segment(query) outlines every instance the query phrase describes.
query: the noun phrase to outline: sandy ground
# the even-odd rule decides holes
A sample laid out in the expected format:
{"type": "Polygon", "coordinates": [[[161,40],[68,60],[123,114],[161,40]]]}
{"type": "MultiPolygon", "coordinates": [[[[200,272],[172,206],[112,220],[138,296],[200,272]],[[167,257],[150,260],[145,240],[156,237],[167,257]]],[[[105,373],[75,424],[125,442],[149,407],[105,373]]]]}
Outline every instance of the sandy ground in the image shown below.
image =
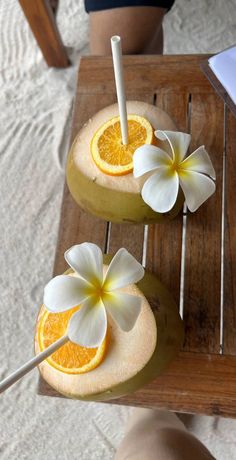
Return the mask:
{"type": "MultiPolygon", "coordinates": [[[[59,218],[60,205],[64,178],[58,167],[59,160],[64,157],[66,136],[69,124],[69,114],[74,90],[76,70],[80,54],[86,52],[88,39],[87,17],[83,9],[83,2],[76,0],[61,0],[58,18],[59,27],[74,63],[70,69],[64,70],[48,69],[41,56],[19,6],[15,0],[0,3],[0,167],[1,172],[0,189],[0,263],[2,267],[0,288],[0,379],[32,356],[33,350],[33,333],[36,316],[42,297],[43,287],[51,276],[59,218]]],[[[116,406],[39,397],[36,393],[38,375],[36,369],[2,396],[0,404],[0,456],[2,460],[27,459],[35,460],[78,459],[82,460],[111,459],[120,440],[130,409],[116,406]]],[[[197,0],[177,0],[175,6],[165,19],[165,53],[176,53],[217,52],[235,42],[235,14],[236,0],[197,0]]],[[[189,421],[190,428],[212,451],[218,460],[236,460],[236,444],[235,439],[236,421],[217,418],[194,416],[189,421]]]]}

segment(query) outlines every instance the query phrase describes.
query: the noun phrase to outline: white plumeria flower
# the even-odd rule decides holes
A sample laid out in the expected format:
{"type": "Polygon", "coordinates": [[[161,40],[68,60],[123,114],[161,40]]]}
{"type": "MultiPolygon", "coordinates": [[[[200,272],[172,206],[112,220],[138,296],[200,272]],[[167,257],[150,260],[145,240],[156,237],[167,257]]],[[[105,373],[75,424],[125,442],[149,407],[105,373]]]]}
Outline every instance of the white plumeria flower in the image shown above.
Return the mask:
{"type": "Polygon", "coordinates": [[[106,275],[103,274],[103,257],[102,252],[99,247],[91,243],[84,243],[71,247],[65,254],[65,258],[67,262],[74,271],[77,276],[63,275],[57,276],[50,281],[46,286],[44,292],[44,304],[47,309],[52,312],[62,312],[70,309],[75,306],[82,305],[80,309],[74,313],[70,320],[67,333],[70,340],[82,346],[89,347],[97,347],[101,344],[105,337],[107,329],[107,311],[123,331],[128,331],[133,328],[141,310],[141,298],[136,296],[130,295],[118,290],[138,281],[144,276],[144,269],[130,253],[122,247],[113,258],[108,268],[106,275]]]}
{"type": "Polygon", "coordinates": [[[164,150],[152,145],[144,145],[140,147],[135,151],[133,159],[134,167],[133,173],[135,177],[139,177],[151,171],[155,171],[152,175],[148,177],[143,186],[141,194],[143,199],[154,211],[162,213],[170,211],[176,202],[180,185],[183,191],[188,208],[193,212],[215,192],[215,184],[213,180],[216,178],[215,171],[209,156],[203,145],[186,157],[191,138],[189,134],[171,131],[163,131],[157,130],[154,135],[163,143],[164,150]]]}

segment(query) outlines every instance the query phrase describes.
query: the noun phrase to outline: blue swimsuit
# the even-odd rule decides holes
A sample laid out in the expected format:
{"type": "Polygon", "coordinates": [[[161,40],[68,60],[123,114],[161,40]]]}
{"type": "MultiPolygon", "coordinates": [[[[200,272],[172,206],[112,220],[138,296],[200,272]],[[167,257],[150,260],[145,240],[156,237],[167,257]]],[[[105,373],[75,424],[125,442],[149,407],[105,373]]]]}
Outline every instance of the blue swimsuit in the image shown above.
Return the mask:
{"type": "Polygon", "coordinates": [[[164,8],[168,10],[173,6],[175,0],[84,0],[86,13],[97,11],[116,8],[136,6],[150,6],[155,7],[164,8]]]}

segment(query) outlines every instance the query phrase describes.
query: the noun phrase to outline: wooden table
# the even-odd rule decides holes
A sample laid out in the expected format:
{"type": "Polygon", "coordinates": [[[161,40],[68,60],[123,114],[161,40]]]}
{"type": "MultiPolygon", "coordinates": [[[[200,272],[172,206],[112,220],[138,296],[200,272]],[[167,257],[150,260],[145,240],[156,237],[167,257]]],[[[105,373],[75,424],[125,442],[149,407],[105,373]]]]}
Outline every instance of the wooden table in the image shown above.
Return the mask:
{"type": "MultiPolygon", "coordinates": [[[[124,57],[124,71],[128,99],[145,101],[158,106],[167,111],[180,130],[192,133],[191,151],[203,143],[210,154],[217,174],[217,192],[194,214],[184,213],[168,224],[146,226],[138,225],[131,226],[107,223],[83,212],[74,202],[65,186],[61,215],[61,220],[53,275],[64,272],[66,265],[63,255],[64,251],[74,244],[90,240],[99,245],[104,251],[113,253],[122,246],[126,247],[137,259],[145,264],[147,269],[157,274],[161,281],[169,288],[180,307],[185,321],[186,335],[184,347],[177,358],[163,375],[137,392],[114,402],[121,404],[154,407],[164,407],[174,411],[219,415],[236,417],[236,219],[235,204],[236,182],[236,121],[216,94],[198,66],[207,56],[138,56],[124,57]]],[[[98,110],[116,101],[112,62],[110,57],[86,57],[81,60],[73,117],[72,140],[82,125],[98,110]]],[[[41,379],[38,392],[42,395],[60,396],[41,379]]]]}

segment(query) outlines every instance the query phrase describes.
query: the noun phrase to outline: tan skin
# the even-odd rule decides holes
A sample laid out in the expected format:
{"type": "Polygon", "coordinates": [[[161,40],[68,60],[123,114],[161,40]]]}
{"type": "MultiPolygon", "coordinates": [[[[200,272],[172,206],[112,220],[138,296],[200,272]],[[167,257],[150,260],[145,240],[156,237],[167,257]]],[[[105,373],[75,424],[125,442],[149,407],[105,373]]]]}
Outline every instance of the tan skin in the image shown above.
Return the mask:
{"type": "Polygon", "coordinates": [[[107,55],[111,54],[110,38],[114,35],[120,35],[122,39],[122,50],[123,54],[163,54],[163,31],[162,22],[166,9],[155,7],[125,7],[92,12],[89,14],[90,26],[90,51],[92,55],[107,55]]]}

